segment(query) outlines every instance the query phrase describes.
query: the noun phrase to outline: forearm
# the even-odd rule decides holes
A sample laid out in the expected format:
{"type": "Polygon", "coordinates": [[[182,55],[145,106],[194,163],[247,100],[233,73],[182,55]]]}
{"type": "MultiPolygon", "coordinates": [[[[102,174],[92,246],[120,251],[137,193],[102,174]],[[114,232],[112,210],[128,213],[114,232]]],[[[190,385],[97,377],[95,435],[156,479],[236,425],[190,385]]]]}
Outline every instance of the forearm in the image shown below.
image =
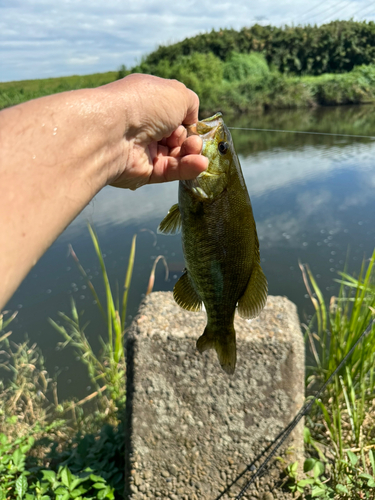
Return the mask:
{"type": "Polygon", "coordinates": [[[82,90],[54,95],[33,101],[0,112],[0,251],[0,311],[23,278],[53,241],[89,202],[97,192],[111,180],[109,167],[124,159],[125,151],[124,131],[119,128],[118,121],[111,119],[110,101],[104,105],[102,92],[94,90],[82,90]]]}
{"type": "Polygon", "coordinates": [[[197,122],[199,101],[196,95],[179,82],[146,75],[131,75],[123,79],[98,88],[67,92],[31,101],[0,112],[0,311],[30,269],[55,239],[89,202],[101,188],[108,184],[124,188],[135,189],[147,183],[194,178],[207,168],[207,159],[200,155],[202,140],[196,136],[188,137],[182,124],[197,122]]]}

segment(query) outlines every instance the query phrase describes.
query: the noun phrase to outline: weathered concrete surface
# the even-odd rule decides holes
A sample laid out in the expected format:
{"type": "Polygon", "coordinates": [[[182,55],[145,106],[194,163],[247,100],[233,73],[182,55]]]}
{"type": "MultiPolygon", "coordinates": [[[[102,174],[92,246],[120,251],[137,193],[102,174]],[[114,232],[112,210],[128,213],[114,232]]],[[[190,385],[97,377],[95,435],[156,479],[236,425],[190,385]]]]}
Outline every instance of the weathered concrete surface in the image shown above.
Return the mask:
{"type": "MultiPolygon", "coordinates": [[[[128,441],[126,445],[126,489],[130,499],[214,499],[280,432],[294,417],[304,400],[304,346],[295,305],[283,297],[269,297],[265,309],[258,318],[248,321],[235,317],[238,359],[235,375],[229,376],[221,369],[214,351],[198,354],[194,344],[205,328],[205,313],[190,313],[176,305],[170,293],[157,292],[146,297],[130,329],[127,340],[127,407],[128,441]]],[[[243,498],[289,498],[275,488],[279,474],[277,470],[263,478],[257,487],[251,488],[243,498]]],[[[303,454],[302,422],[289,439],[288,446],[292,446],[297,456],[303,454]]],[[[240,491],[236,485],[224,498],[233,497],[240,491]]],[[[248,472],[239,482],[240,487],[250,477],[248,472]]],[[[290,460],[297,458],[288,454],[290,460]]]]}

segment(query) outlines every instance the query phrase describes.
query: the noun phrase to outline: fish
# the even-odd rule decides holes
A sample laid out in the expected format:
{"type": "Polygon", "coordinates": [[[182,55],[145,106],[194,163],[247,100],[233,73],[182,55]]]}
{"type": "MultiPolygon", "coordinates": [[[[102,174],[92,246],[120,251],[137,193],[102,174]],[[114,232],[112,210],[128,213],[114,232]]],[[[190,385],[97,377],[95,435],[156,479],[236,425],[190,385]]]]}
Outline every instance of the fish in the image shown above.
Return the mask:
{"type": "Polygon", "coordinates": [[[267,280],[261,267],[258,237],[250,199],[231,135],[223,119],[221,112],[187,127],[188,136],[199,135],[203,140],[202,153],[209,161],[208,168],[195,179],[179,181],[178,203],[172,206],[167,215],[159,225],[158,232],[164,234],[175,234],[181,230],[183,250],[186,268],[174,287],[173,296],[177,304],[188,311],[200,311],[203,303],[208,317],[204,332],[197,341],[197,350],[202,353],[208,349],[215,349],[222,369],[229,375],[234,374],[237,359],[234,320],[236,309],[242,318],[252,318],[258,315],[266,304],[268,289],[267,280]]]}

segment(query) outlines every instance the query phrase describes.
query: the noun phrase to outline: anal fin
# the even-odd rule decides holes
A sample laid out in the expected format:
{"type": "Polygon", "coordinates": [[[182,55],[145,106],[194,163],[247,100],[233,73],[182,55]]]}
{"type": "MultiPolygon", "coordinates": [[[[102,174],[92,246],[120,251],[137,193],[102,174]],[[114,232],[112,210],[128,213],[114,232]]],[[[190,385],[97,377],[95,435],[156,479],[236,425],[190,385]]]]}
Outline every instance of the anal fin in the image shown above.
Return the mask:
{"type": "Polygon", "coordinates": [[[238,301],[238,311],[239,315],[245,318],[252,318],[257,316],[265,306],[267,298],[268,287],[267,280],[259,263],[255,263],[252,273],[244,293],[238,301]]]}
{"type": "Polygon", "coordinates": [[[181,216],[178,204],[172,206],[167,215],[161,222],[157,230],[158,233],[169,234],[173,234],[178,233],[181,229],[181,216]]]}
{"type": "Polygon", "coordinates": [[[173,291],[173,295],[174,299],[179,306],[187,310],[196,312],[200,310],[202,305],[202,301],[195,289],[186,270],[179,279],[176,284],[173,291]]]}

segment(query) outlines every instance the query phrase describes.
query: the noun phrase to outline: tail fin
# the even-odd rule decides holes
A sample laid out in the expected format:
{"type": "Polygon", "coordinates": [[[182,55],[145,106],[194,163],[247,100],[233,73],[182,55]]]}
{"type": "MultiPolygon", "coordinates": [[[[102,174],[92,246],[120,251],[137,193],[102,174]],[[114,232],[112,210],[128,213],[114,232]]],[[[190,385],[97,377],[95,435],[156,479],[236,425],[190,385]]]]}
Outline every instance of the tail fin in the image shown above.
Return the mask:
{"type": "Polygon", "coordinates": [[[227,374],[231,375],[235,372],[236,358],[236,340],[234,327],[232,326],[223,330],[216,331],[212,329],[207,325],[203,334],[198,340],[196,346],[201,353],[209,349],[215,349],[217,353],[220,364],[223,369],[227,374]]]}

